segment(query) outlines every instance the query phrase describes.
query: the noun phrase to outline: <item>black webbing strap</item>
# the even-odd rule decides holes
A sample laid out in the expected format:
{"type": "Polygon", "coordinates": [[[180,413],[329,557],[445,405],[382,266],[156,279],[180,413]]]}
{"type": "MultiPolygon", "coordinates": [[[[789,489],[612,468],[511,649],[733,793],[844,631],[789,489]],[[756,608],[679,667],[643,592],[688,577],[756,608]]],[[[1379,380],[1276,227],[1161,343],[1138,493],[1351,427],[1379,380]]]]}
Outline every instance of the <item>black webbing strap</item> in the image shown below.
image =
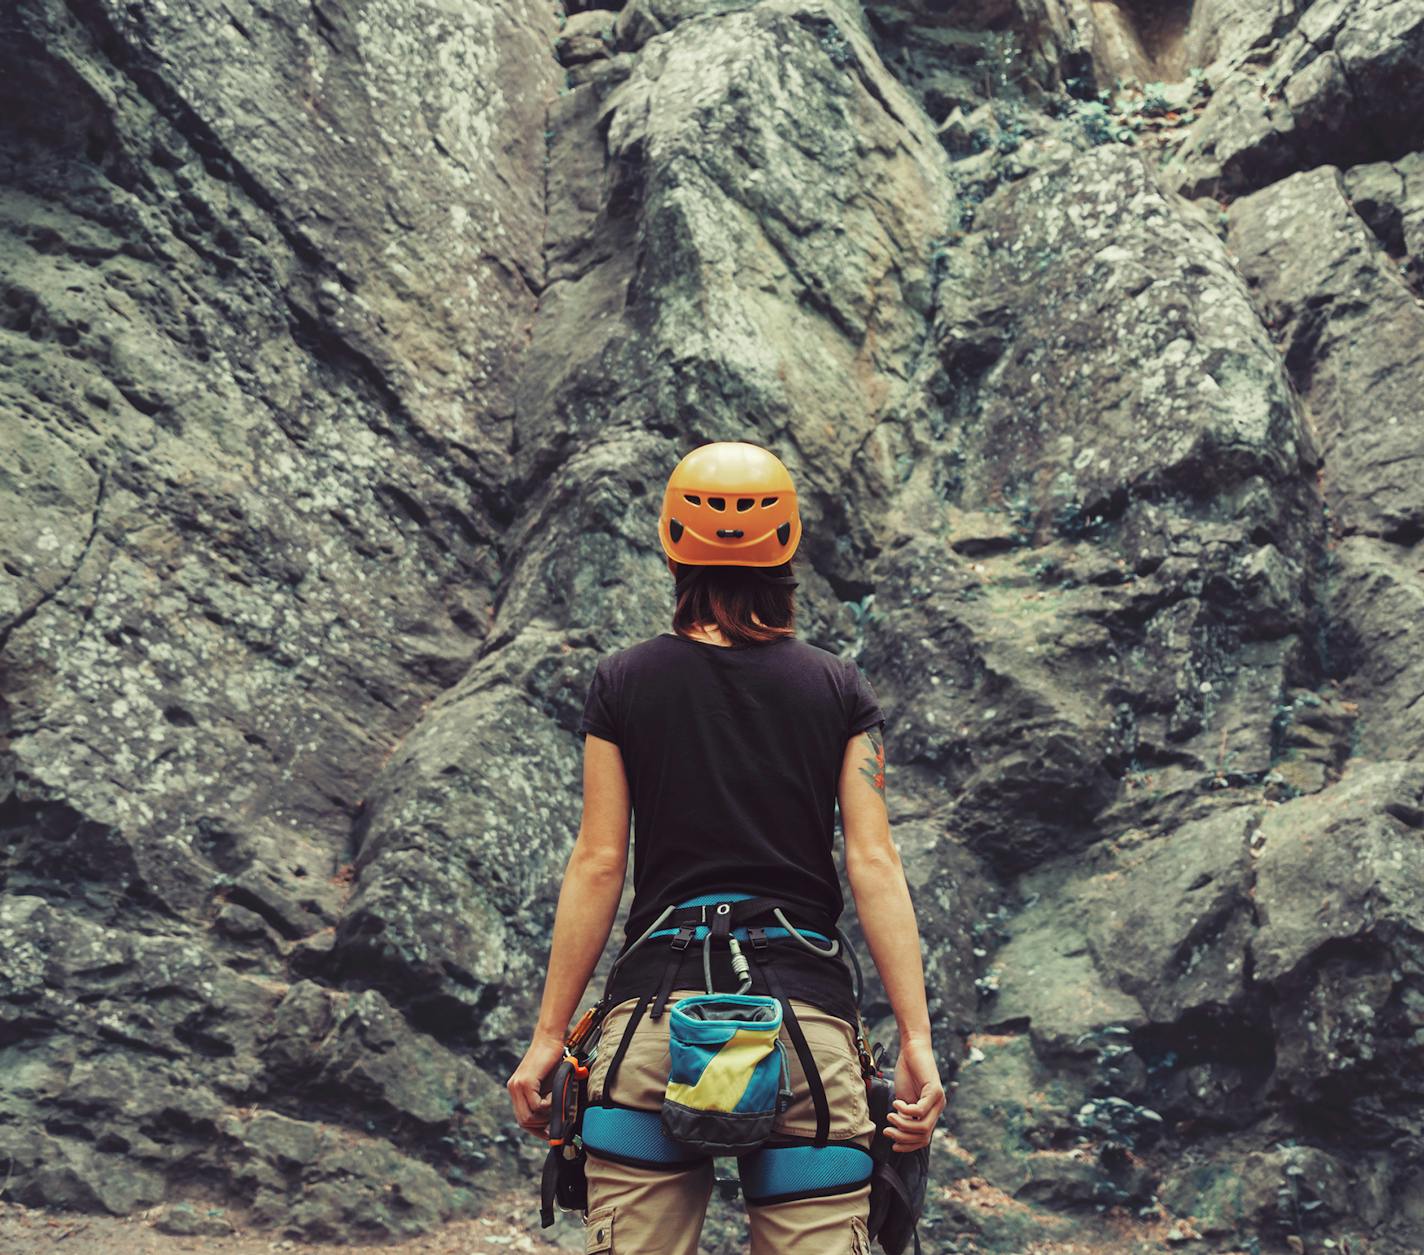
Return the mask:
{"type": "Polygon", "coordinates": [[[772,994],[782,1005],[784,1023],[791,1038],[806,1077],[816,1115],[816,1130],[814,1145],[825,1146],[829,1139],[829,1106],[821,1076],[806,1038],[772,963],[770,950],[759,947],[753,944],[765,981],[772,994]]]}
{"type": "MultiPolygon", "coordinates": [[[[810,913],[804,907],[776,897],[761,896],[745,899],[729,900],[731,910],[722,922],[732,927],[740,927],[755,919],[764,918],[765,922],[772,925],[777,923],[772,913],[777,908],[797,920],[800,928],[819,932],[828,937],[834,936],[834,925],[829,918],[810,913]]],[[[677,908],[662,921],[664,926],[716,924],[718,920],[707,904],[677,908]]]]}
{"type": "Polygon", "coordinates": [[[559,1164],[558,1158],[562,1152],[562,1147],[551,1146],[546,1156],[542,1171],[540,1201],[540,1211],[541,1227],[546,1228],[554,1224],[556,1218],[554,1209],[556,1195],[559,1164]]]}
{"type": "Polygon", "coordinates": [[[631,1016],[612,1059],[603,1085],[603,1102],[609,1102],[611,1094],[614,1078],[631,1041],[634,1032],[653,996],[652,990],[642,996],[631,1016]]]}
{"type": "Polygon", "coordinates": [[[711,923],[707,938],[714,941],[725,942],[730,934],[732,915],[732,902],[719,903],[714,909],[711,923]]]}
{"type": "Polygon", "coordinates": [[[664,967],[655,998],[652,1004],[650,1019],[657,1022],[662,1016],[683,956],[694,935],[694,929],[684,924],[670,943],[671,953],[664,967]]]}

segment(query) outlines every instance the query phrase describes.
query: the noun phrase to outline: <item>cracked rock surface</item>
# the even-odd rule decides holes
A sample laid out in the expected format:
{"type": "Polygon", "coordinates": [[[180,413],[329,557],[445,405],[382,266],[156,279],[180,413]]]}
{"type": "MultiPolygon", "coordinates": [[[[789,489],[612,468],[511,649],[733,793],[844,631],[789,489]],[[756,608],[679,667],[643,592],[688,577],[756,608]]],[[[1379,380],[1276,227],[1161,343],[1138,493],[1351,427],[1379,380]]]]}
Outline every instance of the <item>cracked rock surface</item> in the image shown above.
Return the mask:
{"type": "MultiPolygon", "coordinates": [[[[579,822],[579,710],[597,657],[666,628],[671,586],[652,526],[667,470],[697,442],[746,438],[776,449],[801,489],[800,635],[862,665],[886,706],[891,818],[916,901],[942,1073],[954,1081],[921,1237],[942,1252],[1201,1250],[1411,1252],[1424,1246],[1424,448],[1418,398],[1424,394],[1424,0],[997,1],[631,0],[616,8],[504,1],[238,4],[20,0],[0,16],[0,951],[0,1149],[11,1203],[117,1217],[163,1215],[174,1233],[209,1215],[298,1243],[423,1241],[528,1191],[531,1235],[542,1146],[514,1126],[503,1086],[534,1022],[561,873],[579,822]]],[[[718,1255],[744,1248],[740,1205],[714,1199],[703,1244],[718,1255]]],[[[875,1037],[893,1042],[894,1016],[872,975],[865,1010],[875,1037]]]]}

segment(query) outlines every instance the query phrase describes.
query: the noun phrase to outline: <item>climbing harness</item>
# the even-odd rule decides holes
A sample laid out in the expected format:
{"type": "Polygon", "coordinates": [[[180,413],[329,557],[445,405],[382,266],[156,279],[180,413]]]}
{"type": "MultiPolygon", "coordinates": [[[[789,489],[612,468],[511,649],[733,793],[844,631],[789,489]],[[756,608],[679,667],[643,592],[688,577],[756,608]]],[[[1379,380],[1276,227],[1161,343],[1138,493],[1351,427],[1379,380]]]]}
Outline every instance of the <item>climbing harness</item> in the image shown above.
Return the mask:
{"type": "MultiPolygon", "coordinates": [[[[636,1005],[612,1057],[604,1083],[603,1105],[625,1111],[610,1099],[619,1066],[644,1014],[656,1022],[665,1012],[685,950],[695,941],[703,941],[703,982],[709,990],[712,985],[710,955],[712,942],[736,943],[732,961],[746,990],[752,963],[757,963],[771,996],[757,1001],[762,1005],[779,1004],[781,1017],[805,1073],[817,1119],[816,1143],[823,1146],[829,1139],[829,1109],[823,1085],[808,1043],[775,969],[769,944],[773,936],[790,936],[821,957],[834,958],[839,954],[841,941],[793,926],[786,912],[796,908],[778,899],[731,893],[700,897],[665,909],[640,939],[622,953],[619,963],[648,938],[670,934],[668,957],[656,990],[648,990],[636,1005]],[[751,921],[768,918],[776,924],[756,924],[751,921]],[[751,946],[750,954],[740,947],[743,940],[751,946]],[[818,936],[826,945],[810,940],[818,936]]],[[[622,1153],[616,1142],[596,1148],[615,1159],[622,1153]]],[[[715,995],[724,1000],[733,995],[715,995]]]]}
{"type": "Polygon", "coordinates": [[[859,962],[844,930],[832,925],[819,930],[791,923],[799,909],[780,899],[735,893],[707,894],[668,906],[615,960],[599,1001],[585,1012],[565,1043],[565,1056],[553,1078],[553,1109],[541,1196],[541,1224],[554,1223],[554,1206],[587,1212],[585,1165],[587,1153],[635,1166],[673,1171],[690,1169],[712,1156],[737,1156],[741,1191],[750,1206],[858,1189],[871,1182],[871,1237],[878,1233],[887,1255],[901,1255],[919,1214],[897,1168],[880,1150],[894,1088],[870,1050],[859,1011],[864,986],[859,962]],[[875,1145],[868,1151],[856,1141],[830,1139],[830,1109],[822,1077],[773,961],[775,939],[787,939],[829,960],[844,952],[850,960],[856,1015],[853,1035],[876,1126],[875,1145]],[[613,1050],[598,1103],[587,1102],[588,1069],[598,1050],[618,968],[639,946],[666,936],[669,954],[656,985],[640,996],[613,1050]],[[660,1111],[620,1105],[612,1096],[617,1072],[644,1014],[654,1021],[668,1013],[670,1072],[660,1111]],[[773,1135],[772,1126],[791,1100],[786,1049],[778,1034],[783,1026],[802,1067],[815,1115],[815,1135],[808,1137],[773,1135]],[[685,952],[701,941],[704,993],[669,1002],[685,952]],[[738,992],[721,994],[714,989],[711,960],[713,944],[729,949],[738,992]],[[770,995],[749,994],[753,967],[759,971],[770,995]]]}

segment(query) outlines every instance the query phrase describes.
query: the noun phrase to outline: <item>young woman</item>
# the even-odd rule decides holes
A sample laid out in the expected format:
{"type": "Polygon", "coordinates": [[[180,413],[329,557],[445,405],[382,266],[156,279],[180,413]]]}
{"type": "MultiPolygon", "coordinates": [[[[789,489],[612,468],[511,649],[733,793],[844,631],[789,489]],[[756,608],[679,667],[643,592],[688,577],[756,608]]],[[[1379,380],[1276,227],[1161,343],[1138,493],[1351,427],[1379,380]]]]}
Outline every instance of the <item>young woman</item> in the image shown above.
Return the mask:
{"type": "Polygon", "coordinates": [[[590,1075],[583,1126],[587,1190],[587,1252],[694,1255],[714,1179],[712,1158],[692,1153],[658,1121],[670,1070],[667,1008],[713,985],[779,999],[789,1100],[766,1142],[738,1159],[754,1255],[868,1255],[869,1153],[874,1130],[862,1073],[850,969],[834,954],[842,898],[832,850],[835,805],[839,804],[847,874],[860,923],[900,1028],[894,1106],[885,1135],[902,1154],[927,1146],[946,1101],[931,1044],[916,917],[886,812],[883,713],[859,666],[795,638],[792,558],[802,534],[794,487],[785,466],[768,450],[742,442],[718,442],[695,449],[671,473],[658,531],[677,585],[672,629],[599,660],[584,710],[583,818],[560,893],[538,1026],[528,1052],[507,1083],[519,1125],[543,1136],[552,1101],[540,1091],[562,1056],[568,1026],[610,934],[624,884],[630,817],[634,820],[634,896],[590,1075]]]}

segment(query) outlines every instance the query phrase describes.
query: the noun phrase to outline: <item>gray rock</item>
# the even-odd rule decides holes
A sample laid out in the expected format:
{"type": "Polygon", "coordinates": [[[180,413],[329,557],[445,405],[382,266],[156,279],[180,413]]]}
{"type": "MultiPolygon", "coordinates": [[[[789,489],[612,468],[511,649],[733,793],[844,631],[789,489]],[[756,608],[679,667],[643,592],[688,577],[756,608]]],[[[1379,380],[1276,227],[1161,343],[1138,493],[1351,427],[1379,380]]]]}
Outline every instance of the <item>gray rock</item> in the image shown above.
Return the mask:
{"type": "Polygon", "coordinates": [[[1416,152],[1405,155],[1395,162],[1368,162],[1342,170],[1342,179],[1353,206],[1370,227],[1390,257],[1404,267],[1417,293],[1424,278],[1424,153],[1416,152]]]}
{"type": "Polygon", "coordinates": [[[1392,160],[1418,146],[1423,86],[1415,70],[1424,44],[1424,12],[1411,0],[1322,0],[1301,9],[1294,25],[1269,43],[1234,60],[1188,140],[1168,166],[1164,176],[1187,195],[1216,194],[1233,195],[1261,188],[1290,174],[1328,163],[1343,166],[1363,161],[1392,160]]]}
{"type": "Polygon", "coordinates": [[[1424,914],[1418,871],[1420,830],[1424,825],[1424,773],[1411,763],[1357,764],[1337,784],[1322,794],[1297,798],[1269,812],[1264,821],[1254,897],[1261,923],[1249,942],[1256,981],[1272,987],[1276,1064],[1272,1093],[1282,1103],[1320,1104],[1334,1109],[1336,1126],[1372,1138],[1409,1135],[1421,1119],[1415,1075],[1418,1046],[1424,1038],[1424,1003],[1416,987],[1423,959],[1417,939],[1424,914]]]}
{"type": "Polygon", "coordinates": [[[620,50],[630,52],[638,51],[648,40],[665,33],[685,21],[707,17],[715,17],[752,8],[754,0],[630,0],[618,12],[616,20],[616,42],[620,50]]]}
{"type": "Polygon", "coordinates": [[[17,1192],[19,1202],[40,1203],[80,1212],[105,1212],[123,1217],[161,1202],[164,1191],[164,1174],[120,1152],[117,1146],[106,1154],[79,1137],[42,1137],[34,1144],[23,1189],[17,1192]]]}
{"type": "Polygon", "coordinates": [[[253,1224],[308,1241],[331,1241],[343,1232],[408,1236],[426,1233],[474,1202],[467,1191],[450,1185],[431,1165],[397,1152],[383,1139],[341,1126],[301,1121],[268,1110],[226,1116],[220,1126],[223,1135],[245,1149],[229,1168],[234,1187],[250,1200],[247,1211],[253,1224]]]}
{"type": "Polygon", "coordinates": [[[1232,204],[1229,240],[1316,425],[1321,452],[1329,467],[1323,486],[1338,532],[1360,532],[1409,541],[1424,535],[1424,461],[1413,417],[1424,378],[1424,303],[1409,288],[1352,207],[1338,170],[1324,167],[1285,179],[1232,204]]]}
{"type": "Polygon", "coordinates": [[[1190,1217],[1195,1228],[1205,1237],[1245,1232],[1279,1235],[1308,1233],[1345,1215],[1349,1209],[1349,1169],[1340,1160],[1313,1146],[1289,1146],[1203,1161],[1195,1156],[1175,1166],[1161,1184],[1160,1199],[1173,1214],[1190,1217]]]}
{"type": "MultiPolygon", "coordinates": [[[[1278,752],[1267,780],[1271,785],[1265,796],[1274,801],[1286,800],[1303,793],[1317,792],[1338,779],[1352,752],[1359,748],[1358,704],[1329,689],[1323,695],[1309,690],[1295,690],[1279,707],[1273,725],[1278,752]]],[[[1259,849],[1259,834],[1253,836],[1253,849],[1259,849]]]]}
{"type": "Polygon", "coordinates": [[[1241,1000],[1247,975],[1244,962],[1246,942],[1252,931],[1247,834],[1258,816],[1254,808],[1240,808],[1182,827],[1168,837],[1131,845],[1089,865],[1090,875],[1072,890],[1070,898],[1097,965],[1118,987],[1138,1001],[1152,1020],[1173,1022],[1192,1009],[1211,1003],[1227,1004],[1241,1000]]]}
{"type": "Polygon", "coordinates": [[[1418,854],[1418,833],[1424,822],[1424,770],[1407,763],[1355,764],[1329,793],[1298,798],[1267,811],[1260,823],[1264,844],[1256,863],[1255,901],[1262,919],[1250,942],[1256,981],[1285,983],[1304,975],[1310,958],[1335,939],[1388,942],[1399,930],[1417,927],[1424,904],[1424,888],[1414,875],[1418,854]]]}
{"type": "Polygon", "coordinates": [[[1329,644],[1335,664],[1342,675],[1349,677],[1345,685],[1359,712],[1355,739],[1359,753],[1373,759],[1417,758],[1424,748],[1424,724],[1417,699],[1424,688],[1424,582],[1417,551],[1364,536],[1346,537],[1331,554],[1334,613],[1329,644]]]}
{"type": "Polygon", "coordinates": [[[960,1072],[954,1107],[955,1134],[960,1144],[973,1156],[975,1171],[1012,1194],[1032,1179],[1031,1157],[1038,1145],[1050,1145],[1054,1130],[1070,1123],[1072,1112],[1081,1102],[1081,1092],[1066,1087],[1043,1072],[1025,1035],[993,1037],[978,1046],[960,1072]]]}
{"type": "Polygon", "coordinates": [[[595,8],[569,15],[560,30],[554,45],[555,54],[562,65],[571,67],[611,56],[614,39],[614,28],[618,15],[614,11],[595,8]]]}
{"type": "MultiPolygon", "coordinates": [[[[262,1025],[285,991],[285,950],[307,976],[326,968],[348,887],[349,833],[379,762],[428,700],[465,672],[487,631],[510,501],[508,472],[515,357],[543,284],[545,105],[559,81],[550,10],[466,7],[456,14],[397,7],[362,15],[331,6],[254,11],[92,4],[81,14],[38,0],[6,13],[3,60],[16,97],[0,146],[7,185],[5,343],[7,473],[0,477],[0,646],[5,651],[3,788],[7,855],[0,915],[8,932],[0,1042],[30,1081],[7,1099],[14,1128],[64,1130],[15,1157],[10,1192],[31,1202],[130,1212],[165,1199],[165,1179],[201,1174],[239,1197],[244,1124],[220,1137],[215,1122],[229,1105],[302,1105],[265,1073],[262,1025]]],[[[447,1049],[414,1031],[399,1054],[403,1071],[331,1106],[362,1131],[371,1107],[406,1105],[426,1119],[447,1049]]],[[[451,1155],[435,1127],[394,1151],[423,1196],[413,1234],[473,1200],[425,1162],[469,1164],[483,1149],[451,1155]]],[[[356,1224],[345,1186],[308,1194],[301,1229],[346,1237],[356,1224]]],[[[352,1200],[392,1179],[378,1156],[352,1160],[352,1200]]],[[[360,1223],[375,1236],[390,1213],[381,1202],[360,1223]]]]}
{"type": "Polygon", "coordinates": [[[941,358],[925,367],[918,404],[890,431],[905,478],[891,516],[902,535],[878,561],[879,582],[910,594],[871,622],[866,660],[881,675],[914,677],[904,693],[889,691],[905,727],[900,746],[922,807],[942,806],[945,786],[954,794],[950,828],[1003,871],[1017,871],[1166,815],[1161,800],[1135,812],[1125,787],[1136,775],[1170,777],[1181,823],[1209,786],[1261,781],[1272,765],[1269,712],[1293,677],[1310,674],[1302,633],[1313,631],[1306,581],[1320,542],[1304,473],[1314,460],[1288,380],[1214,231],[1185,219],[1134,154],[1096,149],[999,188],[977,211],[976,232],[948,256],[936,328],[941,358]],[[954,545],[958,519],[994,512],[1018,548],[952,557],[924,522],[954,545]],[[1228,523],[1189,522],[1202,489],[1215,493],[1228,523]],[[945,607],[930,635],[915,603],[921,598],[945,607]],[[1127,225],[1114,216],[1123,197],[1136,208],[1127,225]],[[1130,675],[1131,700],[1114,699],[1125,674],[1130,675]],[[1148,376],[1125,368],[1138,360],[1155,362],[1148,376]]]}
{"type": "Polygon", "coordinates": [[[178,1202],[167,1205],[153,1226],[161,1232],[184,1236],[231,1236],[234,1232],[234,1227],[222,1208],[197,1205],[187,1202],[178,1202]]]}
{"type": "MultiPolygon", "coordinates": [[[[620,10],[200,5],[24,0],[0,18],[5,78],[0,514],[0,1145],[11,1199],[123,1215],[159,1206],[171,1232],[263,1227],[311,1243],[419,1238],[537,1176],[543,1145],[515,1130],[503,1084],[524,1049],[543,983],[556,895],[579,819],[577,719],[596,657],[665,627],[671,582],[650,525],[668,466],[704,439],[752,438],[781,452],[802,490],[799,634],[863,665],[887,709],[891,821],[916,903],[937,1056],[952,1092],[923,1231],[927,1249],[1152,1246],[1179,1241],[1331,1240],[1388,1255],[1420,1250],[1421,826],[1417,424],[1420,264],[1418,2],[1199,0],[1194,5],[634,0],[620,10]]],[[[706,1237],[718,1255],[746,1244],[740,1208],[718,1201],[706,1237]]],[[[868,1027],[894,1050],[895,1016],[876,973],[866,973],[868,1027]]]]}

